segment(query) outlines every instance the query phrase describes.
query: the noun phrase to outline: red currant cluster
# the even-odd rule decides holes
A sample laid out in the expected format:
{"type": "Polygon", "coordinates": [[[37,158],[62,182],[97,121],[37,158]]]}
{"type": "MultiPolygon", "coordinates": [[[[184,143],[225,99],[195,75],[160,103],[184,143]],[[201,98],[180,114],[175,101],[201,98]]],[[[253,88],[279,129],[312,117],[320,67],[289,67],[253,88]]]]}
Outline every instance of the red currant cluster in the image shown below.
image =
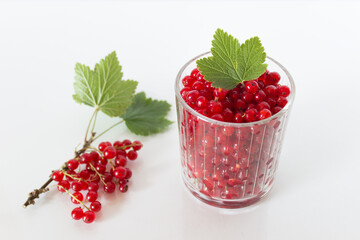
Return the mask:
{"type": "Polygon", "coordinates": [[[288,86],[278,84],[280,80],[280,75],[276,72],[271,72],[267,71],[257,79],[249,81],[245,81],[243,85],[241,82],[238,86],[231,90],[211,87],[211,82],[207,81],[196,67],[189,76],[185,76],[182,81],[184,87],[181,91],[181,95],[188,105],[201,114],[216,120],[228,122],[242,123],[245,122],[252,122],[265,119],[279,112],[287,103],[287,98],[290,94],[290,90],[288,86]]]}
{"type": "Polygon", "coordinates": [[[72,217],[76,220],[83,219],[84,222],[89,223],[95,221],[95,212],[99,212],[102,206],[98,200],[98,191],[101,185],[106,193],[114,193],[117,183],[119,186],[119,190],[124,193],[128,190],[128,182],[132,175],[132,171],[128,168],[126,168],[127,160],[135,160],[137,157],[137,151],[142,148],[141,142],[137,141],[132,142],[127,139],[123,141],[117,141],[112,144],[109,142],[101,142],[97,148],[88,148],[93,151],[82,153],[78,158],[67,161],[67,170],[62,170],[54,171],[52,175],[52,179],[58,182],[58,191],[65,192],[71,196],[71,201],[75,204],[81,204],[83,208],[79,207],[75,208],[71,213],[72,217]],[[80,191],[86,191],[85,200],[83,193],[80,191]],[[87,202],[91,203],[89,207],[84,204],[87,202]],[[83,211],[84,207],[87,211],[83,211]]]}

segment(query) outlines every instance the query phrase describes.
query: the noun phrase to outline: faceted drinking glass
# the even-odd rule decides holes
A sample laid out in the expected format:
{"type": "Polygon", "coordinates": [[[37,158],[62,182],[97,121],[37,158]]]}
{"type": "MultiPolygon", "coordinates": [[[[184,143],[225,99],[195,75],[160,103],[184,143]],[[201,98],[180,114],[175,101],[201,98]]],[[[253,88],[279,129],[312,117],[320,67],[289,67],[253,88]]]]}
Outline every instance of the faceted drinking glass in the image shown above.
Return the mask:
{"type": "Polygon", "coordinates": [[[210,56],[210,51],[196,57],[185,64],[180,70],[177,76],[175,88],[181,159],[182,176],[187,189],[196,197],[204,202],[214,206],[225,208],[239,208],[251,205],[265,197],[272,188],[281,151],[286,126],[295,93],[295,87],[292,77],[285,68],[272,58],[267,57],[268,70],[278,72],[281,77],[279,84],[288,86],[291,90],[287,105],[278,113],[264,120],[248,123],[233,123],[217,121],[200,114],[190,107],[182,98],[180,92],[183,87],[182,79],[196,67],[196,60],[200,58],[210,56]]]}

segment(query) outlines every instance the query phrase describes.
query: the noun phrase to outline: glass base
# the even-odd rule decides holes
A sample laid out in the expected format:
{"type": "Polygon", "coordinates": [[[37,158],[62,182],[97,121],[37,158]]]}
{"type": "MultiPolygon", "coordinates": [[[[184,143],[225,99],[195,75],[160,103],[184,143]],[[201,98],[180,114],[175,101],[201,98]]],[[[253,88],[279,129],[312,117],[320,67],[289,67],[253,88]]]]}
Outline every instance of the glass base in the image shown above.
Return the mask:
{"type": "Polygon", "coordinates": [[[269,193],[272,188],[272,185],[267,188],[266,191],[263,191],[257,194],[256,196],[247,198],[229,200],[225,199],[212,198],[194,189],[193,189],[192,185],[188,183],[184,177],[183,178],[183,179],[185,186],[193,196],[194,196],[201,201],[209,205],[220,208],[231,209],[243,208],[254,205],[255,204],[267,197],[269,193]]]}

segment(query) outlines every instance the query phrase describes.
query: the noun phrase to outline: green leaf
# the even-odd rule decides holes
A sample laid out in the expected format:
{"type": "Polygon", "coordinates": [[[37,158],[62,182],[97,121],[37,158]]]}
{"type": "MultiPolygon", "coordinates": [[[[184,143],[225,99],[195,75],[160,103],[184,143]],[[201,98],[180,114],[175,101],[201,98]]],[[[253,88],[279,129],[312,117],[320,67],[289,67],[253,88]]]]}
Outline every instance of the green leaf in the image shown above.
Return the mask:
{"type": "Polygon", "coordinates": [[[126,124],[130,131],[138,135],[149,136],[147,135],[158,133],[162,131],[172,123],[172,122],[165,118],[169,111],[170,111],[171,105],[165,101],[153,100],[150,98],[146,98],[145,92],[140,92],[135,95],[134,100],[132,104],[121,117],[124,119],[126,124]]]}
{"type": "Polygon", "coordinates": [[[240,60],[239,62],[238,69],[241,75],[243,81],[252,80],[257,78],[265,72],[268,64],[264,64],[266,58],[266,54],[264,48],[261,43],[260,39],[256,36],[245,41],[245,43],[241,45],[239,53],[240,60]]]}
{"type": "Polygon", "coordinates": [[[212,82],[212,86],[217,88],[232,89],[244,81],[255,79],[265,72],[267,64],[264,64],[266,56],[264,49],[258,37],[251,38],[241,45],[237,39],[220,29],[217,29],[214,35],[214,39],[212,42],[212,46],[211,50],[212,56],[200,59],[196,62],[199,69],[206,80],[212,82]]]}
{"type": "Polygon", "coordinates": [[[111,117],[121,116],[131,104],[137,86],[137,82],[132,80],[122,80],[123,73],[121,71],[121,67],[117,58],[116,52],[112,52],[98,63],[93,71],[87,66],[77,63],[75,67],[75,78],[74,87],[75,93],[73,96],[74,100],[79,103],[83,103],[92,107],[96,108],[111,117]]]}

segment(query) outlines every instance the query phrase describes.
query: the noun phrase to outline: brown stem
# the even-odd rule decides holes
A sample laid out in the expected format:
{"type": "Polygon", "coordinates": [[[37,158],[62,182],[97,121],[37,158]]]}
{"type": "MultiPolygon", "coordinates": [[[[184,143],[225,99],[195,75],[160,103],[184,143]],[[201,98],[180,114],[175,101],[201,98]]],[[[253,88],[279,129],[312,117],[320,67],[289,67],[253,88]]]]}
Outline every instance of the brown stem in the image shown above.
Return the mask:
{"type": "MultiPolygon", "coordinates": [[[[47,181],[38,189],[33,190],[35,191],[30,192],[28,198],[24,204],[23,206],[25,209],[28,205],[32,205],[35,204],[35,199],[40,197],[39,196],[39,195],[50,190],[46,187],[53,181],[52,178],[52,174],[47,181]]],[[[88,140],[86,140],[83,146],[80,150],[76,151],[75,152],[75,157],[73,158],[78,158],[81,154],[85,152],[94,140],[95,133],[93,131],[91,138],[88,140]]],[[[61,167],[61,170],[67,171],[68,169],[66,163],[61,167]]]]}

